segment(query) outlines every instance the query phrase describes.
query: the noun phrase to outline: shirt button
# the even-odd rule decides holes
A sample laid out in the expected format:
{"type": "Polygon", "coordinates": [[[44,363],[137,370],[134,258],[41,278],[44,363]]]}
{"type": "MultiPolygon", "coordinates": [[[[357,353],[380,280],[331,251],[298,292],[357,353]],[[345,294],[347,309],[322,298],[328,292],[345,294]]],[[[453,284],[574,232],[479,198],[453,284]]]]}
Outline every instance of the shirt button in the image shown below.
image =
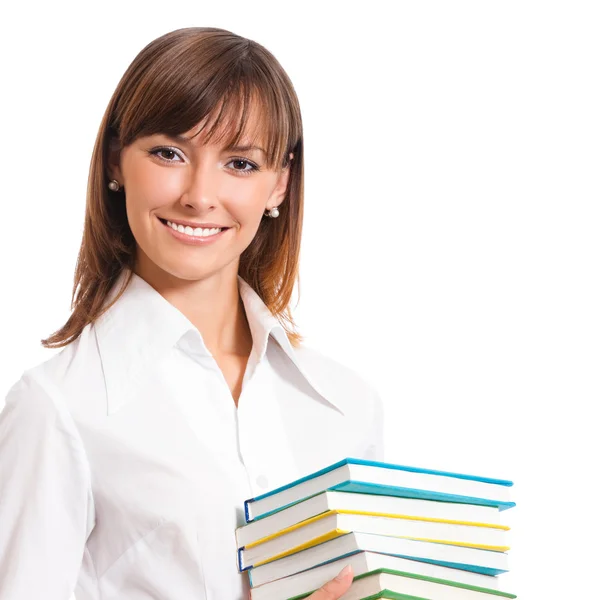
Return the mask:
{"type": "Polygon", "coordinates": [[[260,475],[256,480],[257,485],[265,490],[268,486],[268,480],[265,475],[260,475]]]}

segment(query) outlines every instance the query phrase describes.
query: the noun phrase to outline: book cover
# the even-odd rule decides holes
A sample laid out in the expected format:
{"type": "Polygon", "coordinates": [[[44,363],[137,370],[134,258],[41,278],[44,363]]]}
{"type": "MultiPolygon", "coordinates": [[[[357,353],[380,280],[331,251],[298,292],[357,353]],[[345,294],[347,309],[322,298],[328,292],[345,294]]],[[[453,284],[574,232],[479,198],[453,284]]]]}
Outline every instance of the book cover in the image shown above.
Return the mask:
{"type": "MultiPolygon", "coordinates": [[[[491,478],[394,464],[390,463],[351,458],[347,458],[325,468],[254,498],[249,499],[244,502],[245,516],[247,523],[270,515],[296,503],[292,502],[273,510],[255,516],[251,515],[251,505],[257,502],[275,495],[333,471],[345,465],[359,465],[431,475],[491,484],[506,487],[514,485],[512,481],[491,478]]],[[[349,480],[327,488],[331,490],[359,493],[395,496],[412,498],[494,506],[502,510],[516,506],[514,502],[489,498],[482,498],[400,487],[375,484],[370,482],[349,480]]]]}

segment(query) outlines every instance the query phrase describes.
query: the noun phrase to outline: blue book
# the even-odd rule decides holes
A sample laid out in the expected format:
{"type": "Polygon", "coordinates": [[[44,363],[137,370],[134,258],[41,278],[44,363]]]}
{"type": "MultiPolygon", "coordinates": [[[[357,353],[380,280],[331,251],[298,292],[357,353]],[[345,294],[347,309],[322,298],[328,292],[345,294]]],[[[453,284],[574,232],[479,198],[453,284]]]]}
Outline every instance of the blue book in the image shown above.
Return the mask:
{"type": "Polygon", "coordinates": [[[244,502],[246,523],[265,517],[324,491],[333,490],[357,493],[400,497],[489,506],[504,510],[516,505],[510,498],[511,481],[419,468],[353,458],[347,458],[330,466],[278,488],[244,502]]]}
{"type": "Polygon", "coordinates": [[[343,562],[334,575],[349,563],[353,565],[354,574],[359,575],[360,556],[372,557],[379,566],[392,565],[395,558],[416,561],[489,576],[497,576],[509,570],[508,553],[437,543],[433,543],[403,538],[369,534],[357,532],[352,532],[288,556],[248,569],[251,587],[256,587],[339,561],[343,562]]]}

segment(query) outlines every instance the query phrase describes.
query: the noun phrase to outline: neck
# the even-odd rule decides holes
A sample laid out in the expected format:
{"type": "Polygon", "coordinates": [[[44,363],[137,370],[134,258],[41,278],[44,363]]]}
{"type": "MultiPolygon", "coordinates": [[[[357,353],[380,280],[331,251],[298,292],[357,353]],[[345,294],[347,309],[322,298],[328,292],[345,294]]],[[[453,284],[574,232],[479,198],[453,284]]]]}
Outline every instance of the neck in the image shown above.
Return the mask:
{"type": "Polygon", "coordinates": [[[220,355],[228,355],[249,356],[252,348],[252,336],[239,292],[237,271],[238,265],[233,263],[229,268],[201,280],[184,280],[161,269],[151,261],[138,259],[134,271],[162,295],[167,300],[188,318],[199,331],[206,346],[213,356],[220,355]]]}

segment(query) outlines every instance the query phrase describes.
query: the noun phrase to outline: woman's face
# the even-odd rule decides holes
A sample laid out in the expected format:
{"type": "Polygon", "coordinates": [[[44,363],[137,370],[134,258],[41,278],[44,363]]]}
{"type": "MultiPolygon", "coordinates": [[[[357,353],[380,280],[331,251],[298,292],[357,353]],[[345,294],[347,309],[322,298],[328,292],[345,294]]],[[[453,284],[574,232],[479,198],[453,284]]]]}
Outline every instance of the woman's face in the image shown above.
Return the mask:
{"type": "MultiPolygon", "coordinates": [[[[267,170],[265,152],[256,147],[245,149],[240,148],[226,150],[212,139],[210,144],[203,143],[204,131],[190,140],[198,127],[178,139],[159,134],[139,138],[119,152],[110,169],[110,174],[124,189],[128,221],[137,244],[136,273],[157,273],[156,266],[164,274],[187,280],[204,279],[222,271],[237,275],[240,256],[255,236],[265,211],[279,205],[284,200],[289,174],[289,166],[279,171],[267,170]],[[176,233],[167,221],[178,225],[176,233]]],[[[243,138],[240,145],[249,145],[243,138]]]]}

